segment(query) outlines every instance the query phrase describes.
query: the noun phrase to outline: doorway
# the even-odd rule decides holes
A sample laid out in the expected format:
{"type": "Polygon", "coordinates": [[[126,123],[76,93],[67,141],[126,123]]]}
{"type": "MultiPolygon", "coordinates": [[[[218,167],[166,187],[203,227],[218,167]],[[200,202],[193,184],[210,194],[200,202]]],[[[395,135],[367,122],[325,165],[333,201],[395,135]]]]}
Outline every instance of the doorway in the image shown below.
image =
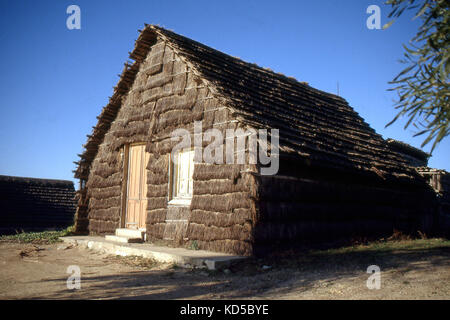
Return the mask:
{"type": "Polygon", "coordinates": [[[134,144],[129,146],[128,159],[128,172],[126,198],[125,228],[132,229],[146,229],[147,193],[147,171],[146,167],[149,160],[149,153],[145,152],[145,144],[134,144]]]}

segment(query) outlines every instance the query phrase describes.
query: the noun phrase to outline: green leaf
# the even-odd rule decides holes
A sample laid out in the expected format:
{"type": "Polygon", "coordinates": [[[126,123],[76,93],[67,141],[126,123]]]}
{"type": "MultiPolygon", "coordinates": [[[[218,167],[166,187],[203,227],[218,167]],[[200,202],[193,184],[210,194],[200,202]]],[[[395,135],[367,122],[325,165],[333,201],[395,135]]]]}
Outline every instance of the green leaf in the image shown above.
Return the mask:
{"type": "Polygon", "coordinates": [[[383,25],[382,29],[385,30],[389,28],[395,21],[395,19],[394,19],[389,22],[383,25]]]}
{"type": "MultiPolygon", "coordinates": [[[[433,142],[432,151],[450,132],[450,86],[449,82],[450,66],[449,62],[450,58],[450,2],[446,0],[388,0],[384,2],[392,7],[389,17],[399,18],[406,10],[418,10],[414,19],[421,17],[423,21],[416,34],[410,41],[408,45],[403,45],[404,51],[404,59],[400,62],[407,65],[389,84],[393,86],[388,91],[397,91],[399,97],[395,102],[394,107],[398,112],[394,119],[388,123],[386,127],[392,124],[401,117],[407,117],[405,128],[411,125],[417,130],[416,136],[428,133],[422,145],[433,142]]],[[[390,27],[395,19],[384,25],[383,30],[390,27]]]]}
{"type": "Polygon", "coordinates": [[[425,2],[421,9],[419,11],[413,19],[413,20],[419,17],[424,14],[426,10],[429,6],[430,5],[426,2],[425,2]]]}

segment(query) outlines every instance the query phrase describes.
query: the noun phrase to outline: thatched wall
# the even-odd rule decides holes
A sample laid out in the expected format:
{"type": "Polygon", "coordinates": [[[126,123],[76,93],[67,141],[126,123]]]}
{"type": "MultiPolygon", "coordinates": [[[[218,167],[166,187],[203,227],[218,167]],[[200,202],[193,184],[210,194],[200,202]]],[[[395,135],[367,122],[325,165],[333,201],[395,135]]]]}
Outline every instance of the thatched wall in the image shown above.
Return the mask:
{"type": "MultiPolygon", "coordinates": [[[[170,134],[168,123],[169,117],[162,115],[163,109],[172,107],[166,102],[172,97],[179,104],[193,105],[196,98],[196,88],[185,90],[187,77],[184,63],[175,61],[174,53],[161,42],[154,44],[145,60],[140,63],[139,71],[128,93],[122,99],[121,108],[99,147],[98,153],[92,165],[87,183],[89,203],[89,232],[98,234],[111,233],[120,226],[122,199],[122,185],[126,178],[123,174],[124,157],[123,150],[124,145],[137,142],[151,142],[153,131],[161,132],[165,130],[170,134]]],[[[154,178],[166,175],[167,164],[162,163],[160,158],[151,150],[147,150],[152,154],[148,169],[153,170],[148,175],[151,184],[148,189],[152,199],[149,203],[149,210],[160,200],[153,184],[156,184],[154,178]]],[[[172,113],[172,119],[178,115],[178,113],[172,113]]]]}
{"type": "Polygon", "coordinates": [[[243,165],[213,165],[204,164],[195,166],[194,179],[194,194],[191,206],[192,213],[188,229],[188,235],[191,240],[196,240],[202,249],[247,255],[253,254],[253,227],[257,217],[256,201],[258,188],[256,179],[251,175],[246,173],[248,168],[243,165]]]}
{"type": "Polygon", "coordinates": [[[260,217],[255,227],[255,253],[264,253],[274,245],[294,243],[330,242],[341,239],[350,239],[354,237],[372,237],[392,234],[394,229],[413,233],[419,230],[428,233],[431,229],[432,220],[435,209],[434,193],[425,183],[417,185],[401,185],[379,179],[347,174],[309,166],[300,161],[282,160],[280,164],[280,174],[275,176],[261,176],[259,211],[260,217]]]}
{"type": "Polygon", "coordinates": [[[89,226],[88,207],[89,200],[87,197],[87,188],[81,188],[76,192],[75,199],[77,202],[77,206],[75,214],[74,224],[75,228],[75,232],[78,234],[84,234],[88,233],[89,226]]]}
{"type": "Polygon", "coordinates": [[[3,176],[0,175],[0,234],[9,234],[24,231],[39,231],[59,229],[63,229],[73,224],[76,205],[75,198],[75,191],[72,181],[3,176]]]}

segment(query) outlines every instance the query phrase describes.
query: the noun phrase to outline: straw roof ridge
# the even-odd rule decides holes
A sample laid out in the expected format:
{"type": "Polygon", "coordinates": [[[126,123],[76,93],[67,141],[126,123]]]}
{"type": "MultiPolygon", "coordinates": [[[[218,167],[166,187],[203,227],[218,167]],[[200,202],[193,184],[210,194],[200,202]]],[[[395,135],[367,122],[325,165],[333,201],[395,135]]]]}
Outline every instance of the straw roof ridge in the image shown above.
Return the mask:
{"type": "Polygon", "coordinates": [[[428,153],[422,150],[402,141],[393,139],[389,137],[386,141],[387,143],[396,149],[409,154],[423,160],[427,160],[432,156],[428,153]]]}

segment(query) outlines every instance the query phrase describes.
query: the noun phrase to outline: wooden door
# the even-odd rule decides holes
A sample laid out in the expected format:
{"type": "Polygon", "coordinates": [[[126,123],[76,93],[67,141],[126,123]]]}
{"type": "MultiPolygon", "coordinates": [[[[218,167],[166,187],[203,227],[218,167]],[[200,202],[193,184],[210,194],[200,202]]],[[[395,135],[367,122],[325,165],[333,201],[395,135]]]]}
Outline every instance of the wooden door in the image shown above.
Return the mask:
{"type": "Polygon", "coordinates": [[[146,168],[149,158],[149,154],[145,150],[145,145],[132,145],[129,147],[128,168],[127,195],[126,218],[125,227],[135,229],[145,228],[147,203],[147,172],[146,168]]]}

